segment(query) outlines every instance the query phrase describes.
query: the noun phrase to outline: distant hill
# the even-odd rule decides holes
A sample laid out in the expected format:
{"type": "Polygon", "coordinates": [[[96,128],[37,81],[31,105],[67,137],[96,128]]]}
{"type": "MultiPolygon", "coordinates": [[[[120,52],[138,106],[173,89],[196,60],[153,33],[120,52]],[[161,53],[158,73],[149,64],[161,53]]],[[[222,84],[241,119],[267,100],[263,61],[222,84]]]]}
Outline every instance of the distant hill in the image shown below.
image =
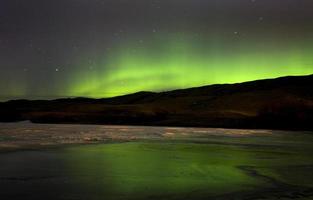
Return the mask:
{"type": "Polygon", "coordinates": [[[234,84],[221,84],[185,89],[157,93],[151,92],[141,92],[117,97],[101,99],[80,98],[49,100],[17,100],[0,103],[0,121],[7,122],[26,120],[39,123],[71,123],[94,124],[118,124],[141,125],[182,126],[218,127],[231,128],[257,128],[280,129],[313,130],[313,75],[307,76],[292,76],[273,79],[260,80],[234,84]]]}

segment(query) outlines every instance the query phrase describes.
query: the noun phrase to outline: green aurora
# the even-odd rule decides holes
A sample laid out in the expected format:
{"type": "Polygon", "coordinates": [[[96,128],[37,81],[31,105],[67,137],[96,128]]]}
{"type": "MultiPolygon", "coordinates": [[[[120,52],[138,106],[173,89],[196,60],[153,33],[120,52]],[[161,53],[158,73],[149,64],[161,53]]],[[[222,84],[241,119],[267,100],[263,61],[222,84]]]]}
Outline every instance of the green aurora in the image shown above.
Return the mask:
{"type": "Polygon", "coordinates": [[[295,43],[271,40],[254,40],[235,34],[229,39],[214,37],[211,39],[203,39],[206,37],[188,37],[177,34],[168,37],[147,39],[140,42],[125,42],[113,49],[106,55],[104,59],[93,66],[92,70],[84,65],[78,67],[79,70],[75,71],[68,80],[68,88],[66,92],[69,96],[84,96],[100,98],[120,95],[142,91],[162,91],[181,88],[195,87],[212,84],[228,83],[232,83],[291,75],[305,75],[313,73],[313,66],[312,47],[299,42],[295,43]]]}
{"type": "Polygon", "coordinates": [[[13,1],[5,0],[0,3],[0,17],[4,18],[0,35],[0,100],[19,99],[50,99],[68,97],[91,97],[98,98],[122,95],[142,91],[163,91],[214,84],[231,83],[293,75],[304,75],[313,74],[313,26],[312,1],[304,0],[212,0],[208,1],[198,0],[141,0],[131,1],[127,0],[51,1],[31,0],[27,1],[19,0],[13,1]]]}

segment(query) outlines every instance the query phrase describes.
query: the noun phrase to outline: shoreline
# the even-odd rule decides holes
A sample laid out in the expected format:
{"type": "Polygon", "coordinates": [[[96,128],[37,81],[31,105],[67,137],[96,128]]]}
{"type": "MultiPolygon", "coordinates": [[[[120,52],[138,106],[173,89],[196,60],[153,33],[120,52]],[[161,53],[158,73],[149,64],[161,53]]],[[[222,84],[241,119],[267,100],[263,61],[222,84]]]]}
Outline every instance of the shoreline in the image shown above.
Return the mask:
{"type": "Polygon", "coordinates": [[[279,145],[280,140],[284,139],[284,137],[302,135],[307,137],[311,137],[312,133],[308,131],[288,131],[260,129],[227,129],[223,128],[173,127],[145,126],[110,125],[92,125],[70,124],[39,124],[26,121],[15,123],[0,123],[0,153],[27,150],[31,150],[51,148],[62,147],[71,145],[102,144],[138,141],[180,142],[204,143],[230,145],[242,145],[249,146],[253,145],[268,146],[267,141],[268,138],[274,139],[274,145],[279,145]]]}

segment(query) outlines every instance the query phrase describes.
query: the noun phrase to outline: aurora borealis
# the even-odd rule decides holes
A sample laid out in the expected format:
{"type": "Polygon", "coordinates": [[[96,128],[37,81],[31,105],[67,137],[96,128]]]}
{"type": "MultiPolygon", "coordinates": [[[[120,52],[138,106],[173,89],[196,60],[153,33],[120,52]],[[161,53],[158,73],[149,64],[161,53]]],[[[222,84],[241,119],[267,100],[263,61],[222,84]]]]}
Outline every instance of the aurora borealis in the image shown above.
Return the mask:
{"type": "Polygon", "coordinates": [[[2,0],[0,4],[0,80],[0,99],[27,98],[48,98],[81,96],[94,97],[108,97],[140,91],[158,91],[199,86],[218,83],[229,83],[291,75],[304,75],[313,73],[313,2],[306,0],[139,0],[59,0],[55,1],[29,0],[2,0]]]}

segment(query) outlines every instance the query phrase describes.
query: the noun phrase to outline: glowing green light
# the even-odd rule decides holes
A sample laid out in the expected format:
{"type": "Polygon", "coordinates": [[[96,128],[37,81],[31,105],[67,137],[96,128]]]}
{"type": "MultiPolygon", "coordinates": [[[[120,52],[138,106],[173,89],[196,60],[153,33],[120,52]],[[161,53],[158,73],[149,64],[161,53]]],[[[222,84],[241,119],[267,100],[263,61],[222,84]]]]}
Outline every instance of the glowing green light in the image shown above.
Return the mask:
{"type": "MultiPolygon", "coordinates": [[[[256,42],[240,40],[234,42],[216,41],[212,39],[208,40],[196,40],[189,37],[181,38],[172,36],[172,38],[153,39],[142,44],[127,42],[110,54],[105,56],[105,61],[98,65],[96,70],[92,71],[82,70],[78,70],[70,81],[67,93],[73,96],[108,97],[141,91],[159,91],[180,88],[185,88],[210,84],[221,83],[230,83],[283,76],[288,75],[301,75],[313,73],[313,58],[310,53],[311,49],[305,48],[301,45],[288,44],[279,47],[269,44],[266,46],[260,42],[256,42]]],[[[78,68],[86,69],[87,67],[82,66],[78,68]]]]}

